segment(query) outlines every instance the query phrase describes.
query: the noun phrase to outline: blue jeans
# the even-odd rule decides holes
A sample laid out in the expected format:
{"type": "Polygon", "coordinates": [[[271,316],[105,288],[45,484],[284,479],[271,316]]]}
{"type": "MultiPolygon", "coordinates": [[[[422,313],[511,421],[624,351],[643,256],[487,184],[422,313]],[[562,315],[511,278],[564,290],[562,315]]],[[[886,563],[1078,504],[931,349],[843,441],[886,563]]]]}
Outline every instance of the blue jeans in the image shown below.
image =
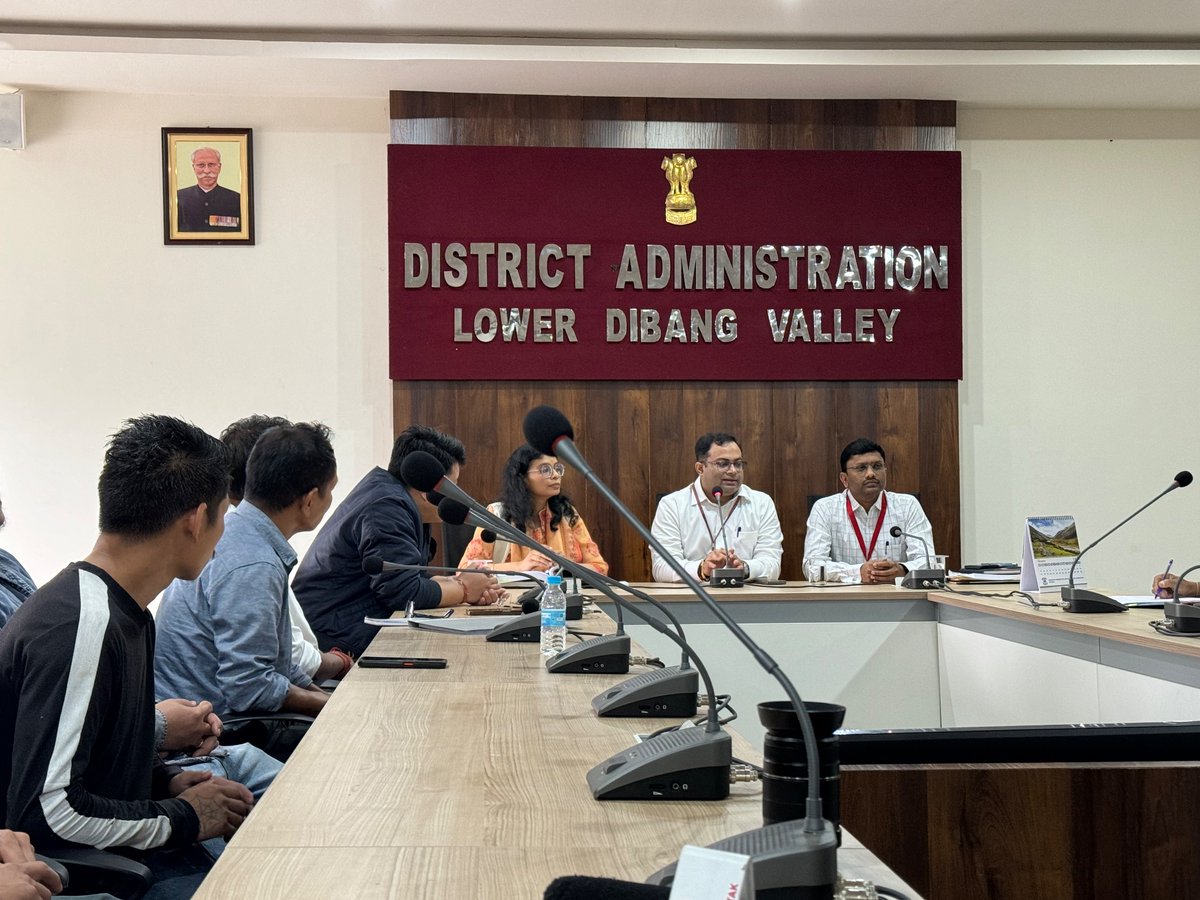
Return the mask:
{"type": "Polygon", "coordinates": [[[249,789],[256,800],[260,799],[284,765],[262,750],[250,744],[237,744],[229,746],[220,746],[209,756],[199,757],[181,756],[168,759],[168,764],[188,769],[209,770],[215,777],[221,777],[240,783],[249,789]]]}

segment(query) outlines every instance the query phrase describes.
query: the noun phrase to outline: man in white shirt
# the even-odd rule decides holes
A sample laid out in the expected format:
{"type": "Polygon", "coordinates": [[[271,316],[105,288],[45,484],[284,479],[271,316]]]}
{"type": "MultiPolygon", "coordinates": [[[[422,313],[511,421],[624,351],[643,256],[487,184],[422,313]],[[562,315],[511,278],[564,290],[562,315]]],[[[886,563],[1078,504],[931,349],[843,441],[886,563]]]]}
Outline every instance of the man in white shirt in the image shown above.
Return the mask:
{"type": "MultiPolygon", "coordinates": [[[[708,433],[698,439],[695,446],[697,479],[688,486],[663,497],[656,511],[651,531],[670,554],[702,581],[707,580],[715,568],[744,568],[748,578],[775,579],[779,576],[783,537],[775,506],[770,496],[743,485],[746,463],[736,437],[726,433],[708,433]]],[[[652,551],[654,581],[677,582],[682,580],[662,557],[652,551]]]]}
{"type": "Polygon", "coordinates": [[[887,470],[884,450],[878,443],[860,437],[845,447],[840,456],[840,481],[845,490],[838,494],[818,500],[813,507],[807,523],[804,554],[804,570],[809,580],[818,580],[822,569],[826,580],[868,584],[890,583],[907,573],[910,562],[924,562],[927,553],[934,554],[932,528],[917,498],[911,495],[885,491],[887,470]],[[891,536],[891,529],[897,525],[905,533],[925,540],[891,536]]]}

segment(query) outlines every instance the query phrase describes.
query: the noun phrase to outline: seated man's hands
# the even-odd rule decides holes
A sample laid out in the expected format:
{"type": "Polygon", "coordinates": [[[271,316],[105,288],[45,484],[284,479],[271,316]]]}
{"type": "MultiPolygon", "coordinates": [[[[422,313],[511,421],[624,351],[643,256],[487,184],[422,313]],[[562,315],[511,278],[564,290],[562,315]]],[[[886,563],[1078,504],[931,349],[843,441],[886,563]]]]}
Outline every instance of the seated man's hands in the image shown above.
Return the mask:
{"type": "Polygon", "coordinates": [[[212,752],[218,744],[222,728],[221,719],[214,713],[211,702],[179,699],[168,699],[155,704],[166,720],[166,733],[161,751],[184,752],[194,756],[204,756],[212,752]]]}
{"type": "Polygon", "coordinates": [[[893,583],[895,578],[904,576],[906,572],[905,568],[899,563],[886,559],[874,559],[866,562],[860,568],[861,581],[865,584],[882,584],[893,583]]]}
{"type": "Polygon", "coordinates": [[[0,834],[0,897],[4,900],[47,900],[64,889],[59,877],[50,867],[36,858],[29,836],[25,833],[1,829],[0,834]]]}
{"type": "Polygon", "coordinates": [[[212,776],[208,771],[185,771],[171,780],[170,785],[171,792],[191,805],[197,815],[200,825],[197,841],[201,841],[215,837],[230,837],[242,823],[254,804],[253,796],[245,786],[227,779],[212,776]]]}
{"type": "Polygon", "coordinates": [[[701,562],[699,568],[699,573],[701,580],[706,580],[710,577],[713,570],[717,568],[727,567],[729,556],[723,548],[713,548],[705,557],[701,562]]]}
{"type": "Polygon", "coordinates": [[[464,572],[459,574],[458,579],[462,585],[464,594],[463,602],[470,605],[490,605],[495,603],[506,596],[506,592],[499,584],[497,579],[494,575],[487,573],[464,572]]]}
{"type": "Polygon", "coordinates": [[[1168,598],[1183,598],[1200,596],[1200,584],[1185,580],[1181,581],[1177,575],[1158,574],[1153,578],[1152,589],[1157,596],[1168,598]]]}

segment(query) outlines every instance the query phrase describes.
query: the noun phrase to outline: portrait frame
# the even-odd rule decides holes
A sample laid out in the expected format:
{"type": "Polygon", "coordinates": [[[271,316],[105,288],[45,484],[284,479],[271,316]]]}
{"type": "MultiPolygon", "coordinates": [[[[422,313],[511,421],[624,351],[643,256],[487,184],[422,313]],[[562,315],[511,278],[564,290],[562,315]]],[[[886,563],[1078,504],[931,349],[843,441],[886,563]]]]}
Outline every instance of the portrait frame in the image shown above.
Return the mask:
{"type": "Polygon", "coordinates": [[[162,127],[162,160],[164,244],[215,245],[255,245],[252,129],[236,127],[162,127]]]}

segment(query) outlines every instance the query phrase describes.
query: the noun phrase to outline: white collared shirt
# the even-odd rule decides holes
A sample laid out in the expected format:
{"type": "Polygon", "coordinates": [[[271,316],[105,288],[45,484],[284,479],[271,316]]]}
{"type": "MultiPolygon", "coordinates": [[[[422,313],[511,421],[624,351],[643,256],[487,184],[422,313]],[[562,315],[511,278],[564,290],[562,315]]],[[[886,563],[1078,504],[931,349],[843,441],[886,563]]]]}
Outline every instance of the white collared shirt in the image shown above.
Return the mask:
{"type": "MultiPolygon", "coordinates": [[[[869,547],[879,519],[883,493],[870,510],[865,510],[847,491],[817,500],[808,518],[804,552],[804,569],[806,577],[812,578],[815,567],[824,566],[827,580],[834,574],[847,583],[858,583],[861,579],[860,566],[867,561],[846,511],[847,496],[865,543],[869,547]]],[[[911,569],[914,562],[925,563],[926,545],[917,540],[904,537],[892,538],[889,532],[896,525],[909,534],[918,536],[926,541],[929,555],[934,554],[932,528],[917,498],[911,495],[886,491],[888,506],[875,548],[874,557],[891,559],[904,564],[911,569]]]]}
{"type": "MultiPolygon", "coordinates": [[[[749,578],[779,578],[783,536],[775,506],[770,496],[742,485],[737,494],[722,502],[720,515],[725,518],[724,539],[721,535],[721,522],[716,503],[707,498],[698,478],[692,484],[662,498],[657,508],[651,532],[687,571],[695,574],[701,562],[714,546],[730,546],[747,567],[749,578]]],[[[657,553],[652,551],[653,579],[660,582],[678,582],[682,580],[657,553]]]]}

